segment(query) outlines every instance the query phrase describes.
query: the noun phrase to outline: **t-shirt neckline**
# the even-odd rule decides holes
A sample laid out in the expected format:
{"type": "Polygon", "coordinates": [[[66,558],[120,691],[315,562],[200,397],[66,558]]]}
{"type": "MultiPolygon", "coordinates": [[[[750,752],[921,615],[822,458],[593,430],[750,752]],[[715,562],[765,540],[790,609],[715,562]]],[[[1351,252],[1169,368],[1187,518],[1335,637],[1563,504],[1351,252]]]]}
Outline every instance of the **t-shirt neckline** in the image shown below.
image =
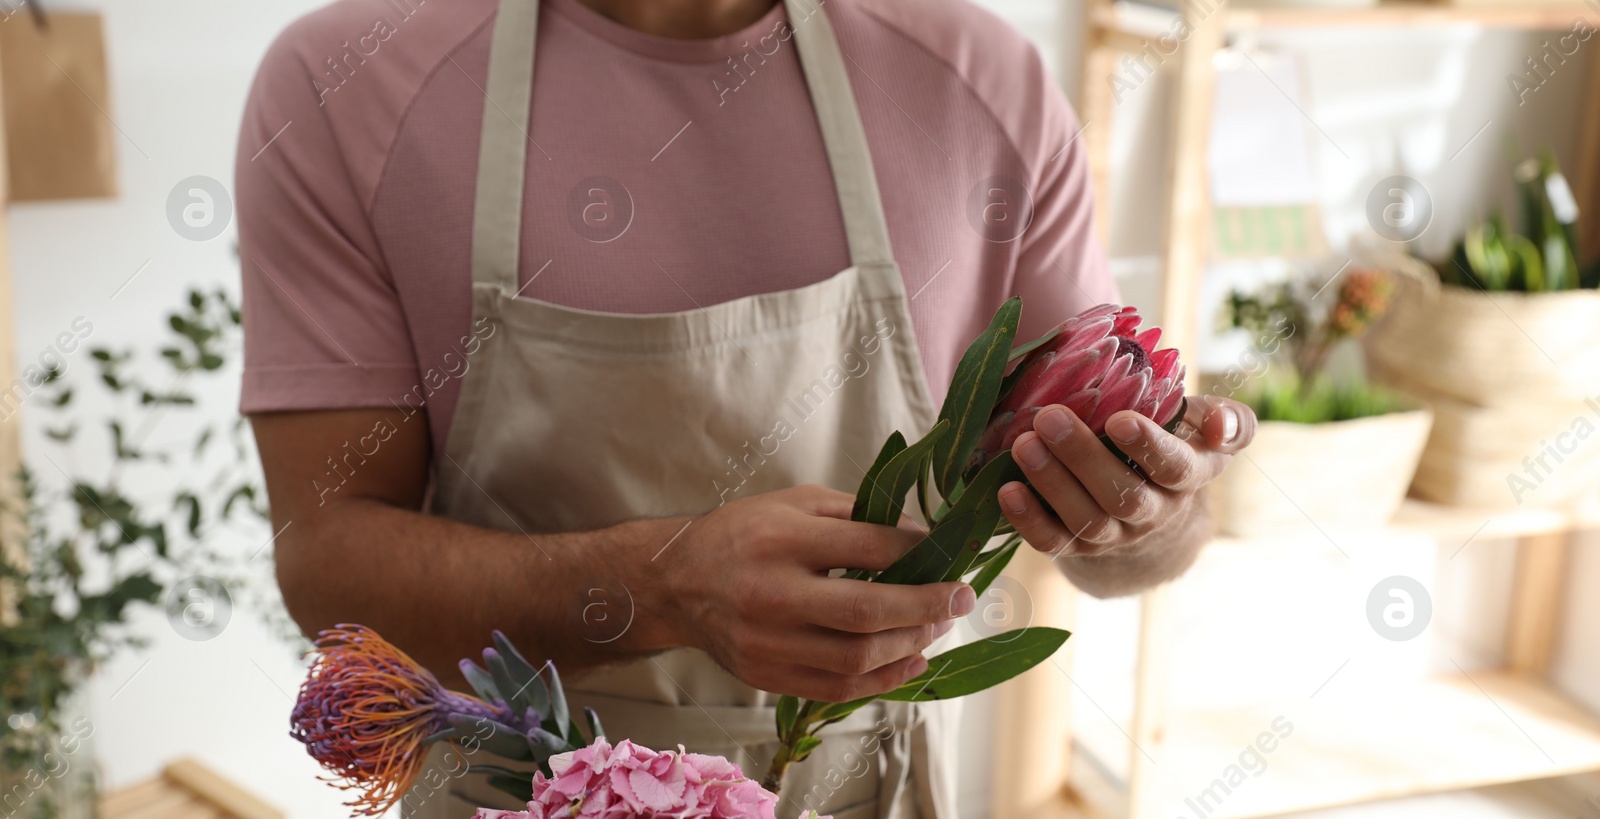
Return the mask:
{"type": "Polygon", "coordinates": [[[758,20],[742,29],[719,37],[700,39],[677,39],[642,32],[607,17],[578,0],[540,0],[545,4],[589,33],[629,52],[648,58],[676,62],[719,62],[737,55],[775,32],[779,23],[787,18],[784,1],[779,0],[758,20]]]}

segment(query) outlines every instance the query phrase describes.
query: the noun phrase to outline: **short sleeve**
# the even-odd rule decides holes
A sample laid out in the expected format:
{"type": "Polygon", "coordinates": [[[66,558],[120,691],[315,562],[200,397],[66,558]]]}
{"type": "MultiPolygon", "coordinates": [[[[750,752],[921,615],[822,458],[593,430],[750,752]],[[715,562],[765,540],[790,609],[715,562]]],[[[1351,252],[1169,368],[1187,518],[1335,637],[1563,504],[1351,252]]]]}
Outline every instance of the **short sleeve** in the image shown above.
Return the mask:
{"type": "Polygon", "coordinates": [[[1057,84],[1046,75],[1040,83],[1040,122],[1044,137],[1033,142],[1040,147],[1029,160],[1035,171],[1033,219],[1023,236],[1012,289],[1026,303],[1018,338],[1037,337],[1065,319],[1095,305],[1120,301],[1119,293],[1094,224],[1094,199],[1085,146],[1077,117],[1057,84]]]}
{"type": "MultiPolygon", "coordinates": [[[[250,91],[241,127],[235,173],[245,339],[241,411],[247,413],[387,406],[417,383],[416,359],[402,307],[370,222],[366,195],[355,183],[337,131],[313,80],[315,18],[304,19],[287,29],[267,52],[250,91]]],[[[341,101],[324,92],[328,108],[341,101]]]]}

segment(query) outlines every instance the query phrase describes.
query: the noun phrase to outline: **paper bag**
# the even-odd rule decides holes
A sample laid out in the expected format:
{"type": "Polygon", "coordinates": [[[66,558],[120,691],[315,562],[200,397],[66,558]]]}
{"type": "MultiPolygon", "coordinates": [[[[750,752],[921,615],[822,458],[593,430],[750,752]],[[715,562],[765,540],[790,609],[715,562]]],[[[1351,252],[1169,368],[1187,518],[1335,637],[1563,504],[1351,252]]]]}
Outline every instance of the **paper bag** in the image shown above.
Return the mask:
{"type": "Polygon", "coordinates": [[[110,104],[102,21],[100,14],[81,12],[45,12],[39,15],[18,11],[0,24],[0,97],[3,101],[10,201],[31,201],[115,196],[117,188],[113,145],[115,131],[110,104]]]}

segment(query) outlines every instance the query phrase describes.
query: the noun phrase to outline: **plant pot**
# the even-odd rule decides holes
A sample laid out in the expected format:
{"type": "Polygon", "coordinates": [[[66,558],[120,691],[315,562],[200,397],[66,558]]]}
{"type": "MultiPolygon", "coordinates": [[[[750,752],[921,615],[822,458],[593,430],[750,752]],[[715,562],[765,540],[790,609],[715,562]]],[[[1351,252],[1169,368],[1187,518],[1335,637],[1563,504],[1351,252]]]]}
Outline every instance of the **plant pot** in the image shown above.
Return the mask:
{"type": "Polygon", "coordinates": [[[1431,427],[1432,413],[1425,408],[1358,419],[1315,424],[1270,421],[1260,422],[1253,444],[1227,468],[1214,484],[1212,509],[1220,531],[1234,536],[1254,537],[1319,529],[1380,526],[1389,520],[1402,502],[1431,427]]]}
{"type": "Polygon", "coordinates": [[[1531,502],[1552,506],[1600,489],[1600,345],[1600,291],[1582,290],[1549,293],[1485,292],[1439,285],[1432,271],[1413,258],[1393,261],[1403,274],[1387,318],[1370,332],[1365,345],[1369,376],[1374,382],[1413,394],[1436,413],[1435,425],[1421,460],[1413,490],[1421,498],[1449,504],[1505,509],[1531,502]]]}

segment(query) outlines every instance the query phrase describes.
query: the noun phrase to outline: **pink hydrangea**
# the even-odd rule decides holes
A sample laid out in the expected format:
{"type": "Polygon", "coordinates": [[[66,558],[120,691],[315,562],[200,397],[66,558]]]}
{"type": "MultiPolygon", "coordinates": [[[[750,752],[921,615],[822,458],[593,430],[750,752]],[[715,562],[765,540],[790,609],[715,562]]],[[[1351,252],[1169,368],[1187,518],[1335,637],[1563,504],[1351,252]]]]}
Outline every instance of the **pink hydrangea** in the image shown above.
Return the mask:
{"type": "Polygon", "coordinates": [[[778,797],[743,775],[739,768],[724,758],[678,751],[657,752],[625,740],[613,747],[602,737],[586,748],[552,757],[550,763],[553,779],[535,773],[532,798],[526,811],[478,810],[476,819],[699,819],[774,819],[778,797]]]}

